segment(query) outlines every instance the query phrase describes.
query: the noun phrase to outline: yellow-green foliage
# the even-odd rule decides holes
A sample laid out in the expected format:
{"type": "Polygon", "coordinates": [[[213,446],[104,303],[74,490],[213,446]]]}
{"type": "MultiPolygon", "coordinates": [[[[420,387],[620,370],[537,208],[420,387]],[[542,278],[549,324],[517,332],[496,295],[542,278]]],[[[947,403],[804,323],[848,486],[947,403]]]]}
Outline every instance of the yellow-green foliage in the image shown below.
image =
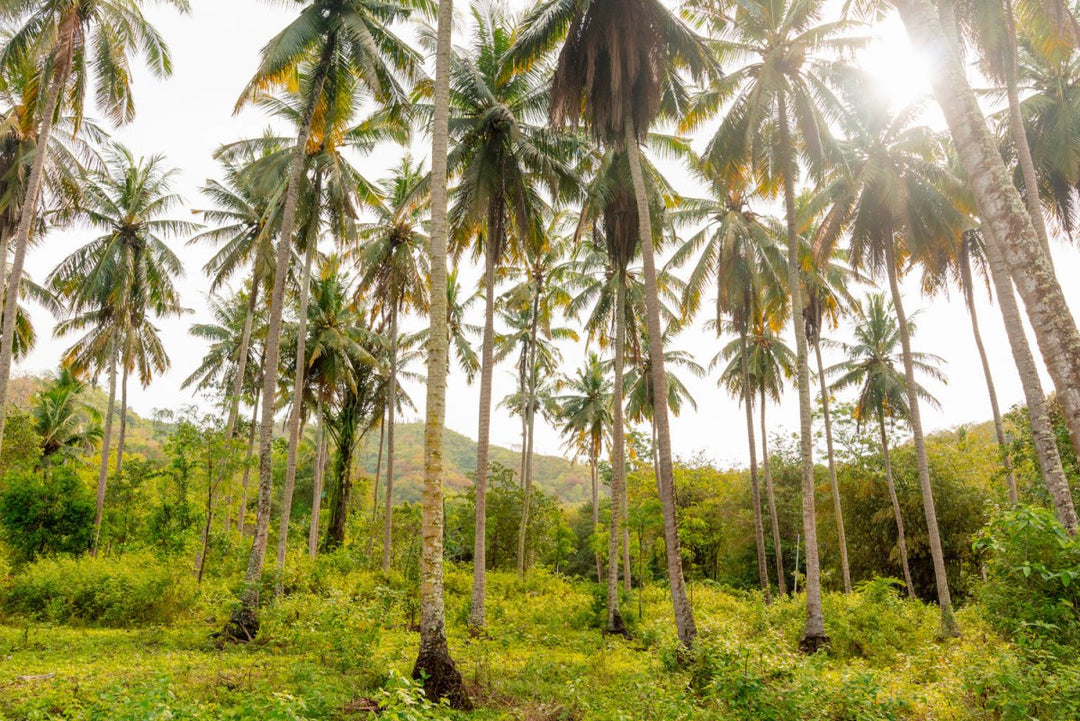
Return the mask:
{"type": "Polygon", "coordinates": [[[474,638],[464,631],[472,576],[468,568],[446,568],[448,632],[451,648],[478,708],[470,717],[427,705],[408,678],[417,648],[415,586],[401,578],[355,568],[346,555],[337,554],[312,562],[292,556],[286,583],[291,593],[264,606],[260,638],[253,644],[218,648],[209,640],[228,615],[227,589],[209,586],[173,624],[151,629],[98,629],[34,624],[0,627],[0,649],[7,659],[0,667],[0,719],[281,719],[300,720],[369,718],[355,709],[380,703],[383,719],[473,718],[478,719],[656,720],[979,721],[1077,718],[1068,699],[1080,699],[1080,666],[1075,661],[1046,659],[1034,662],[986,626],[977,607],[960,611],[963,638],[939,641],[935,608],[901,598],[889,582],[868,583],[851,595],[827,594],[824,613],[832,644],[828,651],[810,658],[796,651],[804,613],[802,598],[783,599],[767,607],[756,593],[735,595],[711,583],[691,584],[701,640],[688,663],[678,664],[669,595],[662,586],[648,586],[623,597],[634,640],[604,637],[598,627],[595,584],[570,582],[541,570],[519,579],[515,574],[492,573],[488,583],[488,633],[474,638]]]}

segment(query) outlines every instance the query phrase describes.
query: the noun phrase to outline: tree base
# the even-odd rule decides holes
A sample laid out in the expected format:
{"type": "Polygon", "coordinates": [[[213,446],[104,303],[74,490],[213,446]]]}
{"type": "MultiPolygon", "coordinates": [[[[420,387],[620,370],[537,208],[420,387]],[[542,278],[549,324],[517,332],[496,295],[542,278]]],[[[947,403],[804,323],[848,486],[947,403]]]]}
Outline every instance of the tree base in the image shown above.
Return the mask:
{"type": "Polygon", "coordinates": [[[247,643],[253,641],[259,633],[260,623],[256,609],[243,605],[233,612],[224,629],[215,636],[220,642],[236,643],[247,643]]]}
{"type": "Polygon", "coordinates": [[[608,618],[608,622],[604,630],[604,636],[621,636],[626,639],[630,639],[631,635],[620,613],[616,612],[608,618]]]}
{"type": "Polygon", "coordinates": [[[412,675],[414,680],[422,681],[426,695],[430,701],[437,703],[443,699],[447,700],[452,709],[467,711],[472,710],[472,703],[465,689],[462,677],[444,644],[441,648],[431,649],[421,649],[415,664],[412,675]]]}
{"type": "Polygon", "coordinates": [[[827,647],[830,642],[828,636],[823,633],[819,634],[810,634],[808,633],[803,635],[799,642],[799,649],[802,653],[810,655],[815,654],[827,647]]]}

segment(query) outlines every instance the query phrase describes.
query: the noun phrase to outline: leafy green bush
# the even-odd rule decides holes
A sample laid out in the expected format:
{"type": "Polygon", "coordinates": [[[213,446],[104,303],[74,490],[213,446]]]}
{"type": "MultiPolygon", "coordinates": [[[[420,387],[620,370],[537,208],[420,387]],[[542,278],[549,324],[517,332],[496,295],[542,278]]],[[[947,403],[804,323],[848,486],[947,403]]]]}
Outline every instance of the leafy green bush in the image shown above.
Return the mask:
{"type": "Polygon", "coordinates": [[[986,554],[985,564],[987,580],[980,592],[989,622],[1001,631],[1029,643],[1075,645],[1080,643],[1080,539],[1070,537],[1050,511],[1034,507],[1022,507],[995,516],[974,545],[986,554]]]}
{"type": "Polygon", "coordinates": [[[39,556],[82,552],[89,548],[93,533],[94,499],[70,468],[57,468],[43,478],[35,473],[23,473],[11,477],[6,489],[0,495],[0,530],[14,560],[18,563],[28,562],[39,556]]]}
{"type": "Polygon", "coordinates": [[[0,589],[0,609],[8,616],[22,616],[55,623],[82,623],[109,626],[125,626],[168,622],[190,606],[195,596],[190,579],[178,576],[150,554],[134,554],[115,558],[62,558],[41,560],[27,566],[5,587],[0,589]]]}

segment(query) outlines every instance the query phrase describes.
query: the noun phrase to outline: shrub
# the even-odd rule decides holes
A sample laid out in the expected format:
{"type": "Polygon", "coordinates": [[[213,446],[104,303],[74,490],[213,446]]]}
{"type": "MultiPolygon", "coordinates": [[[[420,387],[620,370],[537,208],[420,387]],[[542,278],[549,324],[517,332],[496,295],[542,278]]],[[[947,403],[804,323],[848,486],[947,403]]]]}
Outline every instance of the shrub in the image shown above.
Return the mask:
{"type": "Polygon", "coordinates": [[[37,474],[25,473],[14,476],[0,497],[0,529],[14,559],[18,563],[28,562],[39,556],[56,554],[79,553],[89,548],[93,533],[94,499],[71,469],[58,468],[43,478],[37,474]]]}
{"type": "Polygon", "coordinates": [[[195,597],[190,579],[179,577],[149,554],[135,554],[126,556],[103,558],[62,558],[41,560],[27,566],[4,588],[0,589],[0,607],[6,615],[17,615],[48,622],[97,624],[107,626],[124,626],[168,622],[191,605],[195,597]]]}

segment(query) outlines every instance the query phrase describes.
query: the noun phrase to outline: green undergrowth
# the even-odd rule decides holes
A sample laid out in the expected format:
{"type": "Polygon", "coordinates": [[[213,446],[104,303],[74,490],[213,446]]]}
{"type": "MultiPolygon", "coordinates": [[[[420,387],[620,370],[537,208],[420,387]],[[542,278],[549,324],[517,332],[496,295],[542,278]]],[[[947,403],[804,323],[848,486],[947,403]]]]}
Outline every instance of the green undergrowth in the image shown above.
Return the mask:
{"type": "Polygon", "coordinates": [[[661,585],[634,590],[622,599],[633,639],[605,637],[600,631],[604,601],[594,584],[568,581],[539,570],[522,579],[500,572],[488,576],[488,635],[474,639],[464,632],[472,576],[467,568],[448,567],[446,578],[448,631],[452,650],[478,709],[468,716],[430,705],[408,678],[417,645],[415,584],[403,578],[351,568],[347,559],[330,557],[314,564],[296,558],[286,579],[286,596],[263,604],[261,634],[254,644],[217,647],[210,635],[224,625],[235,589],[211,578],[197,591],[187,578],[168,573],[152,562],[121,560],[77,561],[86,568],[62,569],[66,578],[115,579],[113,598],[76,604],[48,580],[58,569],[42,566],[0,583],[0,719],[140,720],[267,720],[364,719],[422,719],[451,718],[549,720],[785,720],[878,721],[910,719],[947,720],[1080,719],[1080,664],[1066,655],[1007,641],[985,621],[982,605],[960,609],[961,639],[939,640],[937,609],[902,598],[891,581],[873,581],[847,596],[832,594],[824,598],[829,650],[809,658],[796,651],[804,610],[800,599],[782,599],[766,607],[760,596],[699,582],[691,587],[700,640],[690,660],[678,660],[669,597],[661,585]],[[169,577],[157,607],[142,595],[169,577]],[[118,608],[144,615],[120,619],[118,608]]]}

